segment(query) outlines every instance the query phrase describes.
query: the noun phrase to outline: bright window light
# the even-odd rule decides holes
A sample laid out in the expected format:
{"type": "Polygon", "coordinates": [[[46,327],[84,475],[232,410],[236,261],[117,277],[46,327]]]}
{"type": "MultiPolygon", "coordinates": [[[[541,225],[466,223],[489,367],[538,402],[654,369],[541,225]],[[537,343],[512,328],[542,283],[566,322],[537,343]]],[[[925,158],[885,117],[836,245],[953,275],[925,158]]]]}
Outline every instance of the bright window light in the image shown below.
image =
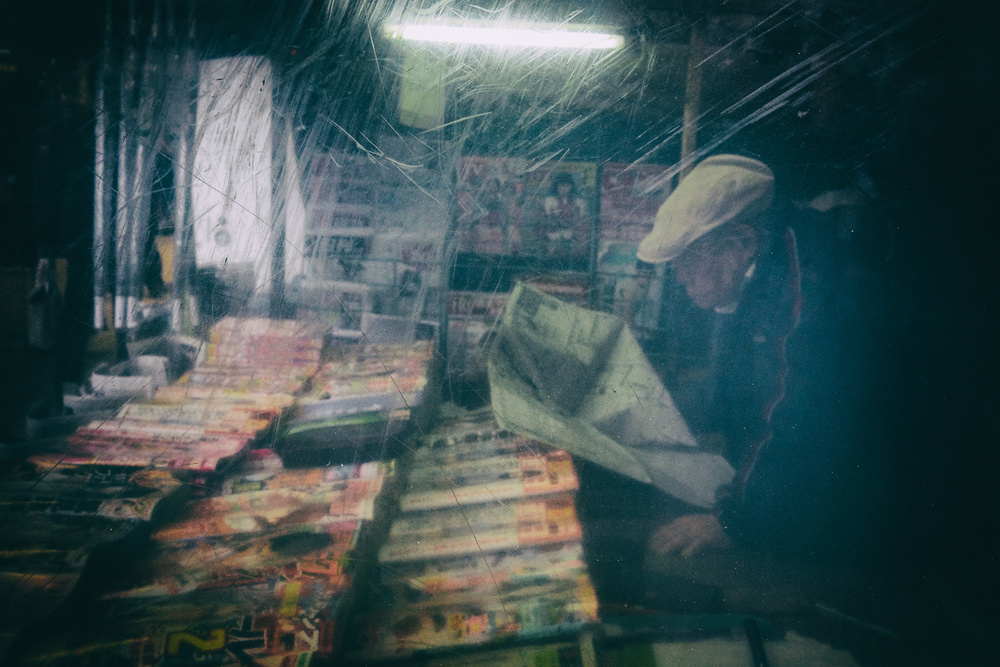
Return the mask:
{"type": "Polygon", "coordinates": [[[552,28],[539,27],[523,28],[506,28],[471,26],[458,26],[419,24],[400,25],[387,28],[388,35],[393,38],[415,41],[462,44],[588,49],[616,49],[623,46],[624,40],[622,36],[604,32],[590,32],[586,28],[572,29],[568,27],[552,28]]]}

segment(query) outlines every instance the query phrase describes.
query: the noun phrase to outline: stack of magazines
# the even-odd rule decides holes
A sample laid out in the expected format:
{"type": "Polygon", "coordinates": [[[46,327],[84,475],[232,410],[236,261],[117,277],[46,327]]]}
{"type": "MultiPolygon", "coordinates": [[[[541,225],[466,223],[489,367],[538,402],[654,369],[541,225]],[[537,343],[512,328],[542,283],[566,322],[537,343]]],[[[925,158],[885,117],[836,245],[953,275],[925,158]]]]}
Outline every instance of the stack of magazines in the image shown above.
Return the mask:
{"type": "Polygon", "coordinates": [[[294,404],[295,396],[319,367],[324,332],[312,325],[282,320],[224,318],[211,329],[205,362],[189,371],[176,384],[158,389],[153,399],[127,404],[111,418],[90,422],[69,436],[67,452],[41,454],[32,459],[40,465],[62,463],[162,468],[210,473],[225,467],[252,444],[282,411],[294,404]]]}
{"type": "Polygon", "coordinates": [[[93,553],[106,543],[128,538],[149,522],[157,520],[183,501],[184,485],[167,471],[114,467],[79,466],[64,464],[55,467],[28,463],[7,475],[0,484],[0,588],[4,602],[0,607],[0,663],[18,631],[57,608],[69,598],[93,553]]]}
{"type": "Polygon", "coordinates": [[[288,450],[326,448],[341,443],[357,447],[371,441],[381,442],[389,435],[395,435],[407,425],[425,403],[425,390],[434,367],[434,344],[430,341],[419,341],[414,343],[350,345],[335,349],[312,379],[311,389],[299,399],[296,412],[283,436],[284,445],[288,450]]]}
{"type": "Polygon", "coordinates": [[[110,417],[90,422],[70,434],[63,449],[35,454],[26,461],[24,467],[0,481],[0,575],[7,604],[0,617],[0,660],[20,629],[68,601],[86,569],[94,570],[92,554],[100,545],[121,539],[134,533],[142,537],[180,503],[163,503],[199,487],[244,455],[295,401],[295,396],[319,367],[324,331],[311,325],[275,320],[226,318],[212,328],[205,360],[174,385],[159,388],[154,397],[128,403],[110,417]]]}
{"type": "Polygon", "coordinates": [[[581,527],[575,511],[574,495],[579,483],[567,453],[546,448],[538,442],[498,428],[491,419],[456,422],[422,438],[388,539],[379,552],[379,573],[385,601],[371,610],[364,627],[364,646],[358,653],[367,658],[390,658],[424,651],[526,640],[554,640],[577,633],[597,620],[597,601],[583,560],[581,527]]]}
{"type": "Polygon", "coordinates": [[[59,665],[98,664],[133,665],[301,665],[336,649],[360,551],[365,550],[366,528],[386,497],[396,472],[393,462],[236,475],[223,481],[218,494],[191,501],[177,520],[154,531],[150,545],[139,556],[121,565],[112,588],[104,592],[87,618],[76,618],[69,628],[48,636],[28,657],[29,662],[59,665]]]}

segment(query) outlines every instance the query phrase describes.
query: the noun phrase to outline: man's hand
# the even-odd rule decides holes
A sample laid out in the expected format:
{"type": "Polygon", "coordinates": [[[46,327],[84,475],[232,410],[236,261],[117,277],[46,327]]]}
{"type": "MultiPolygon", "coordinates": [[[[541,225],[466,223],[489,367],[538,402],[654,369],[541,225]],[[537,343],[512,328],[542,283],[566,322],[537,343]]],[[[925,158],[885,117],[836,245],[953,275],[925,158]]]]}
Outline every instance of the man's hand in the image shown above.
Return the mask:
{"type": "Polygon", "coordinates": [[[682,516],[659,528],[653,535],[649,543],[649,550],[662,555],[677,553],[686,557],[695,555],[714,548],[726,548],[731,546],[731,541],[724,531],[717,517],[712,514],[693,514],[682,516]]]}

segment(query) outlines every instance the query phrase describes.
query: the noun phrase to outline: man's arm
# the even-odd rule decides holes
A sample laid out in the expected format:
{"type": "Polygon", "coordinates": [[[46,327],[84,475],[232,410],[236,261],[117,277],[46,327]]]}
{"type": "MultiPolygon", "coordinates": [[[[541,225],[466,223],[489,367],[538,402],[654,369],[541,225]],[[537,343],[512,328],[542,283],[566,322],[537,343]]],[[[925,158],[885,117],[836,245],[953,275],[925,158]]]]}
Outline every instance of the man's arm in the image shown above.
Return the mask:
{"type": "Polygon", "coordinates": [[[695,555],[709,550],[731,547],[731,541],[723,529],[718,517],[710,513],[699,513],[681,516],[656,530],[650,540],[648,547],[650,551],[662,555],[679,554],[686,557],[695,555]]]}

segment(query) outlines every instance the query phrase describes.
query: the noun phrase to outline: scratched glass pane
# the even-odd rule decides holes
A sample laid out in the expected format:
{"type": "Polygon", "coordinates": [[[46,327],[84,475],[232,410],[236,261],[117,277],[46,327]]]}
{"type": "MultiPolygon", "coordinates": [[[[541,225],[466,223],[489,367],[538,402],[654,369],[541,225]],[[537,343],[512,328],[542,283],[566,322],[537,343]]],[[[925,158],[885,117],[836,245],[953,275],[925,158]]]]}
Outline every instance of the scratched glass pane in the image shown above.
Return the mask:
{"type": "MultiPolygon", "coordinates": [[[[108,397],[138,375],[175,387],[219,382],[219,345],[197,345],[232,322],[295,320],[292,346],[335,340],[307,419],[296,422],[270,403],[252,420],[281,422],[253,445],[278,451],[288,469],[358,465],[373,460],[417,461],[395,538],[381,555],[368,552],[373,594],[358,609],[394,593],[433,608],[442,578],[499,599],[458,621],[397,616],[382,651],[436,648],[440,624],[471,642],[507,632],[520,639],[552,609],[523,606],[536,580],[590,571],[602,613],[615,614],[664,596],[667,612],[733,612],[719,587],[662,591],[691,575],[689,560],[648,568],[661,505],[684,504],[687,516],[715,512],[719,530],[762,537],[761,554],[801,536],[814,554],[830,544],[884,577],[863,612],[852,606],[863,587],[853,582],[801,600],[776,584],[746,585],[739,593],[857,631],[870,640],[845,640],[859,664],[886,664],[874,643],[885,642],[913,659],[946,654],[932,643],[932,616],[964,665],[991,653],[986,629],[997,617],[983,601],[997,591],[991,539],[998,517],[994,480],[1000,295],[993,265],[1000,248],[994,209],[997,52],[987,12],[930,0],[670,1],[266,0],[113,0],[78,4],[51,0],[0,15],[1,91],[29,102],[0,114],[0,214],[12,220],[2,266],[31,266],[25,346],[74,389],[59,400],[60,420],[100,406],[87,437],[130,439],[125,419],[154,419],[155,390],[140,387],[125,412],[108,397]],[[718,269],[735,240],[711,235],[664,261],[639,261],[662,206],[700,163],[725,154],[760,161],[774,177],[773,216],[737,277],[743,287],[777,261],[788,274],[774,300],[795,333],[748,327],[729,337],[725,323],[745,293],[709,305],[691,277],[718,269]],[[356,403],[382,416],[337,427],[365,445],[328,447],[312,429],[332,415],[329,402],[358,381],[349,368],[378,377],[356,403]],[[786,473],[764,493],[770,512],[738,528],[724,513],[771,465],[786,473]],[[534,561],[519,581],[504,575],[517,557],[497,524],[531,514],[534,561]],[[551,479],[573,502],[514,500],[501,482],[551,479]],[[447,553],[436,571],[413,560],[432,529],[444,550],[470,531],[475,549],[447,553]],[[436,369],[418,388],[397,347],[427,341],[436,369]],[[148,341],[172,341],[170,364],[149,369],[133,358],[148,341]],[[417,419],[422,402],[472,420],[453,431],[417,419]],[[795,498],[820,508],[802,530],[779,512],[795,498]],[[91,372],[80,365],[99,338],[116,361],[91,372]],[[760,427],[743,450],[729,436],[743,418],[760,427]],[[776,447],[783,426],[806,442],[790,455],[776,447]],[[514,458],[484,465],[483,447],[514,458]],[[462,493],[488,487],[493,505],[462,493]],[[719,379],[736,359],[751,370],[719,379]],[[734,401],[720,428],[715,405],[734,401]],[[44,302],[60,283],[64,300],[44,302]]],[[[231,556],[219,549],[178,547],[198,529],[230,530],[195,518],[165,530],[150,558],[182,589],[231,556]]],[[[269,636],[247,620],[245,627],[178,632],[165,646],[170,657],[234,655],[248,665],[269,636]]],[[[138,466],[147,473],[187,466],[207,475],[239,452],[234,441],[199,432],[218,449],[203,461],[159,454],[138,466]]],[[[155,586],[132,565],[108,612],[125,629],[155,586]]],[[[66,515],[101,514],[104,503],[77,496],[51,504],[53,515],[23,539],[62,531],[66,515]]],[[[276,572],[283,549],[328,553],[353,539],[341,531],[319,546],[282,534],[260,556],[276,572]]],[[[109,475],[89,483],[121,485],[114,512],[143,514],[120,496],[165,493],[166,482],[109,475]]],[[[64,600],[83,568],[80,553],[62,562],[39,610],[64,600]]],[[[240,380],[303,397],[307,378],[249,373],[240,380]]],[[[248,532],[272,530],[289,516],[278,502],[248,532]]],[[[588,628],[596,613],[582,603],[559,619],[588,628]]],[[[222,395],[207,390],[198,416],[223,414],[222,395]]],[[[7,586],[27,601],[38,592],[30,576],[7,586]]],[[[303,630],[287,639],[305,654],[320,640],[303,630]]],[[[301,588],[283,588],[279,615],[294,610],[301,588]]],[[[83,484],[62,470],[38,488],[83,484]]],[[[218,479],[187,476],[184,483],[200,494],[218,479]]],[[[754,631],[739,624],[736,635],[755,652],[754,631]]],[[[341,564],[317,557],[310,565],[329,574],[341,564]]],[[[772,572],[766,558],[735,575],[772,572]]],[[[193,407],[169,422],[192,427],[193,407]]],[[[45,504],[40,494],[22,502],[33,513],[45,504]]],[[[566,664],[590,664],[563,646],[566,664]]],[[[240,604],[265,604],[247,588],[240,604]]]]}

